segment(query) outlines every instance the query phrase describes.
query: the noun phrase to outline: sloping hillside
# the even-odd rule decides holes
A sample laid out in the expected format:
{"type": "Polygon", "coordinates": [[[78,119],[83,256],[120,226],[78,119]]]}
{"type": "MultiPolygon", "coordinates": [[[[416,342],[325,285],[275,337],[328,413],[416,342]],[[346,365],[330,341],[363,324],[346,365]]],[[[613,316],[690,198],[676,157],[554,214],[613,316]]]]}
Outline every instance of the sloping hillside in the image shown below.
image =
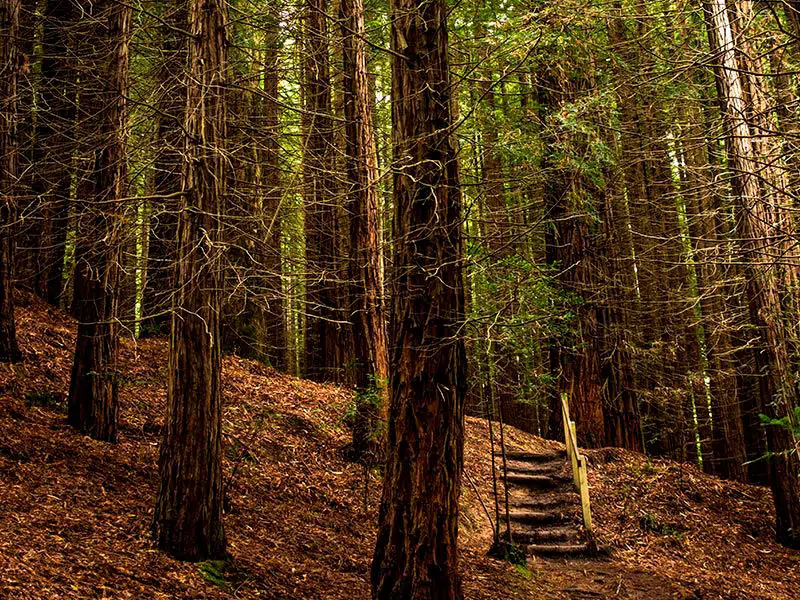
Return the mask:
{"type": "MultiPolygon", "coordinates": [[[[68,317],[27,296],[20,299],[18,326],[25,362],[0,368],[0,596],[12,598],[282,598],[346,600],[369,597],[369,572],[380,484],[379,473],[370,473],[366,488],[364,470],[342,459],[341,450],[349,436],[343,421],[350,399],[348,391],[280,375],[260,364],[231,357],[225,359],[225,467],[228,495],[226,526],[232,559],[226,564],[190,564],[173,561],[155,550],[148,533],[157,482],[156,464],[164,402],[166,340],[123,341],[122,351],[121,441],[115,445],[94,442],[64,424],[64,398],[69,381],[74,325],[68,317]]],[[[491,486],[487,427],[483,421],[467,419],[466,471],[475,488],[465,480],[461,526],[462,566],[468,599],[588,598],[797,598],[800,594],[800,555],[783,549],[772,541],[772,506],[767,489],[722,482],[687,466],[612,449],[590,452],[590,475],[596,523],[602,540],[614,550],[610,559],[568,561],[537,559],[520,568],[486,557],[492,531],[474,489],[489,503],[491,486]]],[[[511,429],[509,446],[539,452],[557,445],[511,429]]]]}

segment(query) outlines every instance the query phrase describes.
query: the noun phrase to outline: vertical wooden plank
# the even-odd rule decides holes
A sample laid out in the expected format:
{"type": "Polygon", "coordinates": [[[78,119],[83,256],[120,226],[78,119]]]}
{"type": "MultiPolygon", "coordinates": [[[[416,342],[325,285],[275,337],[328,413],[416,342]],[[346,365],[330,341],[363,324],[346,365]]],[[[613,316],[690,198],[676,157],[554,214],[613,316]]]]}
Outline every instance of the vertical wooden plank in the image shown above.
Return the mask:
{"type": "Polygon", "coordinates": [[[592,520],[587,476],[586,461],[585,457],[581,456],[579,458],[579,486],[581,501],[583,519],[585,528],[590,534],[592,530],[592,520]]]}

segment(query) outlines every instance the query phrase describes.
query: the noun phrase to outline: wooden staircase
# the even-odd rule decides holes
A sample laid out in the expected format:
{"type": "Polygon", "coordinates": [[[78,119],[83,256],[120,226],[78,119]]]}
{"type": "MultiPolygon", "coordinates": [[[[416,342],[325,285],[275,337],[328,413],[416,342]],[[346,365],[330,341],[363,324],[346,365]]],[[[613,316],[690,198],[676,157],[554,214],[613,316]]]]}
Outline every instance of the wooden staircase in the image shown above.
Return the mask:
{"type": "Polygon", "coordinates": [[[593,536],[585,460],[577,448],[574,423],[569,418],[566,395],[562,395],[562,413],[564,417],[566,450],[549,453],[537,453],[508,451],[500,455],[505,465],[505,481],[509,494],[508,515],[513,543],[525,549],[528,554],[538,555],[561,556],[595,555],[598,549],[593,536]]]}

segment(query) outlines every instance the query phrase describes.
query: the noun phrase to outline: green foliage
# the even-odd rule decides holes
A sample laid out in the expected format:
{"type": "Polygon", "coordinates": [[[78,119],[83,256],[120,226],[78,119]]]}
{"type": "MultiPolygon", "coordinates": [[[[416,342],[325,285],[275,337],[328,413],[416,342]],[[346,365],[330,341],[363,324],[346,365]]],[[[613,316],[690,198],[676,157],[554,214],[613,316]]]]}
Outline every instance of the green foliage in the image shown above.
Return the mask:
{"type": "Polygon", "coordinates": [[[763,425],[783,428],[792,433],[795,438],[800,438],[800,407],[795,407],[793,410],[793,416],[792,418],[788,415],[778,419],[771,418],[764,414],[760,414],[760,419],[763,425]]]}
{"type": "Polygon", "coordinates": [[[534,578],[534,574],[532,570],[527,566],[527,562],[522,564],[515,564],[515,572],[521,577],[526,580],[531,580],[534,578]]]}
{"type": "Polygon", "coordinates": [[[201,577],[208,582],[220,587],[225,588],[229,587],[229,583],[226,579],[225,574],[228,565],[226,561],[220,560],[211,560],[199,563],[198,568],[201,577]]]}

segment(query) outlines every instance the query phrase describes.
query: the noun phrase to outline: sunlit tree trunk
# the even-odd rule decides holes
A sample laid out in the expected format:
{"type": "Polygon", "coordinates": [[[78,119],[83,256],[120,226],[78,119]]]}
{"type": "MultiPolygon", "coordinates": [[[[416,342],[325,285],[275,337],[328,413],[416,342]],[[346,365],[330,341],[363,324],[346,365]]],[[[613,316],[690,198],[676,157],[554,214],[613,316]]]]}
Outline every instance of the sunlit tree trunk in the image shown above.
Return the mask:
{"type": "Polygon", "coordinates": [[[378,440],[378,422],[383,416],[384,380],[388,373],[388,350],[385,331],[383,304],[383,285],[380,268],[379,223],[379,197],[376,147],[373,128],[372,105],[366,60],[364,8],[362,0],[342,0],[340,6],[343,42],[344,74],[344,111],[346,123],[346,161],[348,205],[350,214],[350,251],[349,264],[350,306],[354,351],[354,379],[356,391],[356,411],[353,429],[353,454],[360,459],[378,440]]]}
{"type": "Polygon", "coordinates": [[[265,351],[270,363],[279,370],[285,370],[287,366],[287,347],[281,269],[282,250],[281,246],[282,230],[282,187],[280,160],[280,132],[279,76],[280,70],[279,37],[280,15],[273,2],[270,7],[266,32],[266,53],[264,79],[264,122],[266,133],[262,172],[264,189],[263,204],[264,233],[266,237],[263,261],[265,294],[264,335],[265,351]]]}
{"type": "MultiPolygon", "coordinates": [[[[710,170],[707,148],[701,125],[700,109],[687,113],[689,136],[684,140],[685,184],[684,194],[692,249],[693,261],[696,265],[698,299],[700,304],[713,419],[712,424],[713,471],[725,477],[745,481],[747,477],[745,439],[735,370],[733,346],[729,329],[732,325],[726,320],[730,318],[724,300],[725,282],[720,278],[726,274],[720,249],[724,242],[720,233],[722,225],[710,170]]],[[[706,408],[701,405],[698,412],[706,408]]]]}
{"type": "MultiPolygon", "coordinates": [[[[750,113],[744,97],[743,77],[736,59],[734,39],[725,0],[708,0],[705,5],[709,30],[710,47],[717,49],[718,81],[729,137],[729,158],[735,174],[734,185],[738,200],[737,227],[740,239],[740,249],[746,265],[747,292],[751,319],[758,332],[762,347],[757,355],[763,407],[768,416],[774,419],[788,418],[794,424],[794,408],[798,406],[797,390],[794,386],[790,365],[788,345],[781,304],[781,284],[786,278],[782,276],[783,266],[771,257],[771,239],[782,234],[780,222],[776,222],[770,208],[764,200],[757,176],[757,158],[750,130],[745,116],[750,113]]],[[[767,437],[770,453],[770,482],[776,510],[776,534],[780,542],[791,547],[800,547],[800,466],[796,452],[796,441],[790,431],[782,426],[767,426],[767,437]]]]}

